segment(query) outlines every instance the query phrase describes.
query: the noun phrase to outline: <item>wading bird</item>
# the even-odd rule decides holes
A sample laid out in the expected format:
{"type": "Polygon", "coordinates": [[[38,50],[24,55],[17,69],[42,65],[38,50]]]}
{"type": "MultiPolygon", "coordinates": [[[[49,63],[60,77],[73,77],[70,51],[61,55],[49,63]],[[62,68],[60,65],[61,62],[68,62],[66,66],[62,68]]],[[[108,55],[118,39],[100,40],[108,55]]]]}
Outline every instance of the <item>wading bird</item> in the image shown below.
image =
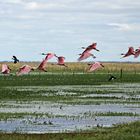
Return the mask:
{"type": "Polygon", "coordinates": [[[110,76],[108,80],[109,81],[111,81],[118,78],[114,77],[116,76],[111,75],[110,76]]]}
{"type": "Polygon", "coordinates": [[[15,64],[20,61],[19,60],[19,58],[18,60],[16,56],[13,56],[12,59],[13,59],[15,64]]]}
{"type": "Polygon", "coordinates": [[[128,53],[123,54],[125,53],[120,54],[124,56],[121,58],[127,57],[131,55],[135,55],[135,52],[133,47],[129,47],[128,51],[126,52],[128,53]]]}
{"type": "Polygon", "coordinates": [[[24,66],[20,67],[18,72],[17,73],[18,77],[20,75],[27,74],[31,71],[35,69],[28,65],[22,65],[24,66]]]}
{"type": "Polygon", "coordinates": [[[81,56],[78,58],[78,61],[81,61],[90,57],[90,56],[94,58],[96,58],[94,55],[88,52],[83,52],[82,54],[78,54],[81,56]]]}
{"type": "Polygon", "coordinates": [[[46,55],[45,60],[48,60],[54,57],[55,55],[56,54],[50,53],[46,53],[48,54],[42,53],[42,55],[46,55]]]}
{"type": "Polygon", "coordinates": [[[58,56],[55,55],[55,57],[57,57],[58,61],[57,65],[63,66],[67,67],[69,66],[66,66],[64,60],[65,62],[65,57],[61,56],[58,57],[58,56]]]}
{"type": "Polygon", "coordinates": [[[2,71],[0,71],[4,74],[9,74],[11,70],[7,64],[2,64],[2,71]]]}
{"type": "Polygon", "coordinates": [[[140,54],[140,46],[139,48],[135,50],[134,58],[137,58],[140,54]]]}
{"type": "Polygon", "coordinates": [[[96,62],[92,64],[87,64],[90,65],[89,70],[88,68],[88,72],[91,72],[101,68],[101,67],[105,67],[104,66],[103,64],[99,62],[96,62]]]}
{"type": "Polygon", "coordinates": [[[48,71],[46,70],[45,69],[48,59],[44,59],[39,65],[36,69],[46,72],[48,71]]]}
{"type": "Polygon", "coordinates": [[[85,49],[83,53],[86,52],[90,52],[92,50],[100,51],[96,48],[97,44],[98,43],[94,43],[92,44],[85,48],[86,47],[82,47],[82,49],[85,49]]]}

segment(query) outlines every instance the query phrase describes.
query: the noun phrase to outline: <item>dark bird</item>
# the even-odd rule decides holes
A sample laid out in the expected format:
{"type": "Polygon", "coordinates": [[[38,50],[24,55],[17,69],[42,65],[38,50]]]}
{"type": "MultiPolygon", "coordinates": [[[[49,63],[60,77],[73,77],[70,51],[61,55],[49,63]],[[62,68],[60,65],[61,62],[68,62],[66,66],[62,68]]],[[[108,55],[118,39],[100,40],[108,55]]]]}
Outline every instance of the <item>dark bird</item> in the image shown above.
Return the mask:
{"type": "Polygon", "coordinates": [[[15,64],[18,62],[19,62],[19,61],[16,56],[13,56],[12,59],[13,59],[15,64]]]}
{"type": "Polygon", "coordinates": [[[110,76],[108,80],[109,81],[111,81],[118,78],[114,77],[116,76],[111,75],[110,76]]]}

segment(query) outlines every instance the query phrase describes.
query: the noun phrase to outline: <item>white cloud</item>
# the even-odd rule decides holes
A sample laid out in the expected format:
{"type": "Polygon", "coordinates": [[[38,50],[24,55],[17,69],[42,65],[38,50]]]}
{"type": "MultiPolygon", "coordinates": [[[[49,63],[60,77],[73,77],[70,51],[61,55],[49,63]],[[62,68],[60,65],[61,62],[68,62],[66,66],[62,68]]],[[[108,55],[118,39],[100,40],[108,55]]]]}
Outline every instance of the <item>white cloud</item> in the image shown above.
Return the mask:
{"type": "Polygon", "coordinates": [[[41,3],[37,2],[29,2],[25,4],[25,9],[30,10],[36,10],[49,9],[53,9],[62,8],[66,6],[65,4],[55,3],[43,3],[39,2],[41,3]]]}
{"type": "Polygon", "coordinates": [[[113,27],[119,30],[124,31],[128,31],[132,29],[130,25],[123,23],[109,23],[108,25],[113,27]]]}

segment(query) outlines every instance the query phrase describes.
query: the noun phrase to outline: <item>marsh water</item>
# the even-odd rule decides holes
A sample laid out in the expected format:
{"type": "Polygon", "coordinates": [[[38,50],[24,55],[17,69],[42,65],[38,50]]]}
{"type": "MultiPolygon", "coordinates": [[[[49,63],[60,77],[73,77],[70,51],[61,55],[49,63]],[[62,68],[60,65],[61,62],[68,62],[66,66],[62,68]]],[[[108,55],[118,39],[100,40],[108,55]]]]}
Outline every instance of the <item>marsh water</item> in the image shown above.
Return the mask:
{"type": "Polygon", "coordinates": [[[0,100],[0,131],[5,132],[33,133],[45,133],[68,132],[85,130],[90,129],[95,129],[98,127],[111,127],[117,124],[140,120],[140,85],[136,83],[137,84],[123,84],[103,85],[81,86],[33,86],[9,87],[5,87],[6,92],[12,90],[13,94],[16,93],[28,94],[32,93],[29,100],[23,96],[23,100],[17,97],[7,100],[0,100]]]}

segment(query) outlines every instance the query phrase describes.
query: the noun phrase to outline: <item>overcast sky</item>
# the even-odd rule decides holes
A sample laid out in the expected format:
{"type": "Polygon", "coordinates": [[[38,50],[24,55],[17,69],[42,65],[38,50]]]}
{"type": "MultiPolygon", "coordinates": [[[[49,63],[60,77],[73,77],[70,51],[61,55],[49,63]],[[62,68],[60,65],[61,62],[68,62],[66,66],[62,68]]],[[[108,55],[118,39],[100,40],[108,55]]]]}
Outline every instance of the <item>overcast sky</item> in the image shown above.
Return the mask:
{"type": "MultiPolygon", "coordinates": [[[[51,52],[55,53],[59,56],[65,56],[67,61],[77,61],[78,55],[82,51],[81,47],[85,46],[86,47],[92,43],[97,41],[97,48],[101,51],[93,53],[97,56],[96,61],[140,61],[140,58],[134,59],[133,57],[129,57],[124,59],[120,59],[120,55],[122,52],[126,52],[129,46],[133,46],[137,49],[140,45],[140,0],[0,0],[0,61],[6,60],[11,61],[12,55],[16,55],[20,60],[33,61],[41,61],[43,57],[39,54],[42,52],[51,52]]],[[[92,59],[91,57],[85,61],[91,61],[92,59]]]]}

